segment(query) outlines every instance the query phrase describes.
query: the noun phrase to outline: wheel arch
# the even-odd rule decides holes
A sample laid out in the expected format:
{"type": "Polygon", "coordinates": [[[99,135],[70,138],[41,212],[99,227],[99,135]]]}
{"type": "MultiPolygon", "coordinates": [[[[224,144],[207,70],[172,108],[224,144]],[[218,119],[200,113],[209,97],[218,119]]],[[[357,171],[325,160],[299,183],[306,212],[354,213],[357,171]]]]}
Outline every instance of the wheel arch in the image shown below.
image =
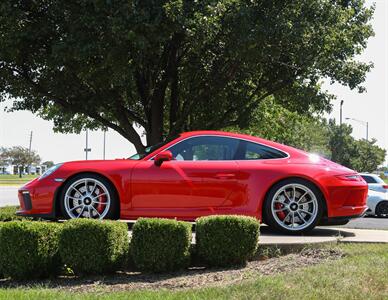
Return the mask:
{"type": "Polygon", "coordinates": [[[388,200],[383,200],[381,201],[380,201],[376,204],[374,213],[376,214],[374,215],[378,215],[380,207],[380,206],[385,205],[387,205],[388,204],[388,200]]]}
{"type": "Polygon", "coordinates": [[[120,195],[118,191],[118,189],[114,183],[110,178],[103,174],[99,172],[93,171],[82,171],[73,174],[67,178],[62,183],[57,189],[55,192],[54,199],[54,205],[53,210],[55,218],[61,217],[62,213],[60,209],[60,202],[59,204],[61,194],[62,194],[63,189],[66,184],[67,183],[75,177],[81,175],[86,175],[91,174],[99,176],[103,178],[109,182],[114,190],[115,196],[117,197],[118,201],[117,205],[118,207],[118,212],[116,212],[116,217],[119,218],[120,214],[120,195]]]}
{"type": "Polygon", "coordinates": [[[271,189],[277,184],[283,181],[293,179],[303,180],[308,182],[314,185],[320,193],[323,200],[323,212],[322,219],[327,218],[328,214],[327,199],[324,192],[323,191],[321,186],[314,180],[308,177],[304,176],[295,175],[293,176],[289,176],[281,178],[280,178],[275,181],[269,186],[265,192],[262,200],[260,204],[260,210],[262,213],[262,218],[264,223],[266,223],[265,217],[266,218],[263,208],[264,208],[264,204],[271,189]]]}

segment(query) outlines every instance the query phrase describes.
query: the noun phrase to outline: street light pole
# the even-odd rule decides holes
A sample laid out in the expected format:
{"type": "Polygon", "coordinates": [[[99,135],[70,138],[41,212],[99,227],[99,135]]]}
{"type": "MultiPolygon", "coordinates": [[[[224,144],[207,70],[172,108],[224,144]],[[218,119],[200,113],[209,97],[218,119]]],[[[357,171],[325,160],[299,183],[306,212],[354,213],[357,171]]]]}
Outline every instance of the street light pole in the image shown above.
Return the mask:
{"type": "Polygon", "coordinates": [[[88,148],[88,131],[86,128],[86,145],[84,149],[86,157],[86,160],[88,160],[88,152],[92,151],[91,150],[91,148],[88,148]]]}
{"type": "Polygon", "coordinates": [[[358,120],[360,119],[350,118],[348,117],[344,119],[348,120],[352,120],[364,125],[365,127],[366,125],[366,141],[368,141],[369,135],[369,123],[368,121],[358,120]]]}
{"type": "Polygon", "coordinates": [[[103,130],[103,160],[105,160],[106,148],[106,131],[108,130],[103,130]]]}
{"type": "Polygon", "coordinates": [[[341,100],[340,105],[340,125],[342,125],[342,109],[344,101],[345,100],[341,100]]]}
{"type": "MultiPolygon", "coordinates": [[[[29,148],[28,155],[29,155],[29,159],[31,162],[31,151],[32,141],[33,131],[30,132],[29,148]]],[[[27,172],[28,172],[29,175],[31,172],[31,163],[29,163],[27,172]]]]}

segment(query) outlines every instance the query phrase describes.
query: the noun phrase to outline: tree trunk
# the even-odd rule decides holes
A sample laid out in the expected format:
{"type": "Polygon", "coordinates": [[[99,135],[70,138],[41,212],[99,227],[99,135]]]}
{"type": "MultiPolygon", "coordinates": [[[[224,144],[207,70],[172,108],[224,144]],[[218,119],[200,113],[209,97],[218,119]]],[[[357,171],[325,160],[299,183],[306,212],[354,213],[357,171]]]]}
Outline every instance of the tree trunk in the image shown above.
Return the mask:
{"type": "Polygon", "coordinates": [[[130,140],[134,146],[137,152],[137,153],[141,154],[145,153],[145,147],[141,142],[139,143],[138,141],[134,141],[130,140]]]}
{"type": "Polygon", "coordinates": [[[142,142],[140,137],[132,126],[133,125],[129,126],[125,126],[124,130],[119,132],[122,136],[133,144],[135,148],[137,153],[142,154],[145,152],[145,147],[142,142]]]}
{"type": "Polygon", "coordinates": [[[171,132],[177,120],[178,111],[179,107],[178,96],[178,74],[177,65],[173,70],[171,85],[170,109],[169,117],[171,119],[169,120],[170,126],[170,132],[171,132]]]}
{"type": "Polygon", "coordinates": [[[19,166],[19,178],[22,178],[22,174],[23,166],[19,166]]]}
{"type": "Polygon", "coordinates": [[[163,107],[164,103],[164,92],[163,95],[161,95],[159,99],[156,99],[151,108],[151,132],[149,133],[150,137],[149,141],[151,146],[152,145],[157,144],[163,140],[163,119],[164,111],[163,107]]]}

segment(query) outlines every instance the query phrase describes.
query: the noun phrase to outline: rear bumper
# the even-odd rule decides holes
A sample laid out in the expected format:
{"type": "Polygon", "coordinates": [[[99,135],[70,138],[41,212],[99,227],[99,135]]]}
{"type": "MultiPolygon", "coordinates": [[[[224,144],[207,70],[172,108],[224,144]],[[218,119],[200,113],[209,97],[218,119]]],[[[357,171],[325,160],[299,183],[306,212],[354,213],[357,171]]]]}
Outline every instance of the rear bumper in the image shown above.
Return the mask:
{"type": "Polygon", "coordinates": [[[362,214],[356,215],[344,216],[338,217],[326,218],[322,219],[319,225],[328,226],[334,226],[343,225],[347,224],[350,220],[355,218],[359,218],[363,217],[366,213],[368,209],[366,208],[362,214]]]}
{"type": "Polygon", "coordinates": [[[367,185],[363,182],[352,182],[336,181],[331,183],[333,184],[328,186],[326,192],[327,215],[327,219],[338,218],[356,218],[362,216],[366,211],[368,209],[367,204],[368,189],[367,185]]]}
{"type": "Polygon", "coordinates": [[[366,211],[368,210],[368,208],[365,204],[361,206],[344,206],[337,208],[334,210],[332,210],[328,217],[329,219],[342,218],[356,218],[364,216],[366,211]]]}

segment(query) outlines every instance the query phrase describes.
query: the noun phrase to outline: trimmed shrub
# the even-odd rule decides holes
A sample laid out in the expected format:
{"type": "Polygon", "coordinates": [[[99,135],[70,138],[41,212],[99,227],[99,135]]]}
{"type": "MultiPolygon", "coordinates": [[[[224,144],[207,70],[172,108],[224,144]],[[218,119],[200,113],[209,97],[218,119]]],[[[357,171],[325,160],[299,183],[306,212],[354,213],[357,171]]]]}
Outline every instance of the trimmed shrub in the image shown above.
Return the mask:
{"type": "Polygon", "coordinates": [[[129,244],[128,229],[127,224],[117,221],[104,221],[89,219],[75,219],[66,222],[62,228],[59,245],[61,258],[64,264],[73,270],[75,274],[83,275],[84,274],[101,274],[114,271],[122,265],[128,254],[129,244]]]}
{"type": "Polygon", "coordinates": [[[171,271],[186,267],[190,262],[191,228],[190,223],[167,219],[151,218],[140,218],[133,227],[131,245],[131,252],[134,264],[139,270],[156,272],[171,271]]]}
{"type": "Polygon", "coordinates": [[[56,274],[60,269],[61,265],[58,253],[58,244],[61,225],[56,223],[24,221],[10,221],[12,222],[2,223],[0,227],[0,271],[6,277],[10,277],[16,279],[26,279],[48,277],[56,274]]]}
{"type": "MultiPolygon", "coordinates": [[[[2,274],[4,274],[2,270],[1,259],[0,260],[0,279],[4,278],[4,275],[2,274]]],[[[2,224],[5,224],[2,222],[0,222],[0,230],[1,232],[1,228],[2,224]]]]}
{"type": "Polygon", "coordinates": [[[257,249],[259,234],[259,221],[254,218],[243,216],[226,215],[224,216],[211,216],[199,218],[196,223],[196,240],[197,254],[202,261],[207,264],[213,266],[227,266],[245,264],[255,253],[257,249]]]}
{"type": "Polygon", "coordinates": [[[0,222],[6,222],[16,220],[22,220],[26,218],[19,216],[16,215],[16,211],[20,208],[17,206],[6,206],[0,208],[0,222]]]}

